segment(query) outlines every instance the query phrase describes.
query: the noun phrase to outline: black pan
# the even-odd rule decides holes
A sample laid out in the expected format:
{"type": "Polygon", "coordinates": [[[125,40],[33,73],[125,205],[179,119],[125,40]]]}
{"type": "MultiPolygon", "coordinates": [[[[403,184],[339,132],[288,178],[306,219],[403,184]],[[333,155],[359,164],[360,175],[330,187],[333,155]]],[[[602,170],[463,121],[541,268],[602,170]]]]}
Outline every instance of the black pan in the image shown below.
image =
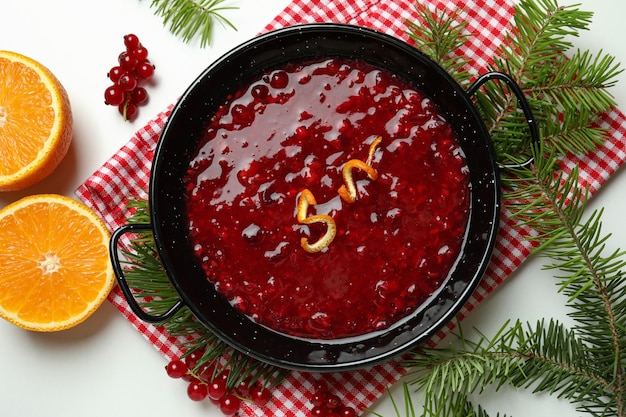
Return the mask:
{"type": "Polygon", "coordinates": [[[187,306],[205,327],[233,347],[259,360],[285,368],[312,371],[339,371],[366,367],[391,359],[428,340],[456,315],[479,283],[489,261],[498,231],[501,204],[499,169],[488,132],[470,97],[485,82],[494,78],[507,83],[516,94],[529,122],[534,141],[539,136],[527,104],[517,84],[506,75],[498,72],[483,75],[466,91],[443,69],[413,47],[397,38],[368,29],[343,24],[307,24],[274,31],[255,38],[232,50],[209,66],[190,86],[175,106],[164,128],[157,146],[152,167],[149,194],[150,225],[126,225],[113,233],[111,251],[119,283],[132,309],[145,322],[158,323],[168,319],[183,306],[187,306]],[[409,80],[436,103],[455,131],[467,159],[471,180],[471,205],[467,232],[460,257],[446,282],[412,314],[384,331],[346,339],[320,341],[291,337],[263,327],[235,310],[206,279],[188,242],[182,182],[197,141],[201,139],[208,119],[233,91],[256,76],[290,61],[318,57],[335,57],[358,58],[388,69],[409,80]],[[117,252],[120,236],[141,230],[152,232],[164,268],[180,299],[167,314],[156,316],[141,310],[126,282],[117,252]]]}

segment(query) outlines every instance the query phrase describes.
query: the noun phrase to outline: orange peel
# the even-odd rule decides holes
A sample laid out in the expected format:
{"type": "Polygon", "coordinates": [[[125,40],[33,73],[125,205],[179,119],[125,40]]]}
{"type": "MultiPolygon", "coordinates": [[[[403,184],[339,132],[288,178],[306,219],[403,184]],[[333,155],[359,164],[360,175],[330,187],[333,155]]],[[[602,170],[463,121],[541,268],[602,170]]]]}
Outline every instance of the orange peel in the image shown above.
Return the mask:
{"type": "Polygon", "coordinates": [[[378,136],[372,143],[369,150],[368,157],[365,163],[369,166],[371,166],[373,159],[375,151],[378,146],[382,140],[382,136],[378,136]]]}
{"type": "Polygon", "coordinates": [[[309,243],[308,238],[304,237],[301,238],[301,245],[304,250],[310,253],[314,253],[319,252],[329,246],[336,236],[336,225],[334,220],[329,215],[319,214],[307,216],[309,206],[317,205],[317,203],[311,191],[306,189],[301,192],[298,202],[297,209],[297,219],[301,224],[326,223],[326,233],[314,243],[309,243]]]}
{"type": "Polygon", "coordinates": [[[352,175],[352,170],[356,168],[366,172],[369,178],[374,181],[377,180],[378,176],[377,172],[369,165],[367,163],[357,159],[352,159],[347,162],[342,169],[342,175],[345,183],[338,189],[338,193],[342,199],[349,203],[354,203],[357,198],[357,191],[355,182],[352,175]]]}

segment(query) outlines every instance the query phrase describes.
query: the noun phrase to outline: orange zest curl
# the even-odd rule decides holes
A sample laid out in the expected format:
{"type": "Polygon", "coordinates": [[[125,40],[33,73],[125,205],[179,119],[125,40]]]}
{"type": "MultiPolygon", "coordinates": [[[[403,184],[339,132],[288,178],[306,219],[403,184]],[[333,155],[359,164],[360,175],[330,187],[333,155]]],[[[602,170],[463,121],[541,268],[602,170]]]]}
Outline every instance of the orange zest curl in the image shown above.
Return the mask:
{"type": "MultiPolygon", "coordinates": [[[[301,237],[301,245],[304,250],[310,253],[320,252],[331,244],[335,237],[337,232],[336,224],[333,218],[328,215],[322,214],[307,216],[309,206],[315,206],[317,203],[312,193],[309,189],[304,189],[299,196],[297,206],[297,221],[302,224],[325,223],[327,228],[325,234],[315,243],[309,244],[307,237],[301,237]]],[[[354,203],[357,198],[357,190],[355,182],[352,175],[352,170],[356,168],[365,172],[372,181],[377,180],[378,174],[371,164],[373,160],[376,149],[382,140],[382,136],[378,136],[370,146],[366,162],[356,159],[349,160],[342,168],[342,175],[345,183],[338,190],[339,196],[348,203],[354,203]]]]}
{"type": "Polygon", "coordinates": [[[297,221],[303,224],[325,223],[327,227],[326,233],[317,241],[309,245],[308,238],[304,237],[301,238],[301,245],[304,250],[310,253],[315,253],[320,251],[329,246],[336,236],[336,225],[334,220],[329,215],[321,214],[307,216],[308,207],[317,204],[317,203],[311,191],[305,188],[301,193],[298,201],[297,210],[297,221]]]}
{"type": "Polygon", "coordinates": [[[369,150],[368,157],[365,163],[370,166],[371,166],[373,159],[375,151],[378,146],[382,140],[382,136],[378,136],[372,143],[369,150]]]}
{"type": "Polygon", "coordinates": [[[352,170],[355,168],[365,171],[370,179],[374,181],[378,178],[377,172],[369,165],[367,163],[357,159],[352,159],[346,163],[342,169],[342,173],[345,184],[338,189],[338,193],[342,199],[349,203],[354,203],[357,198],[356,184],[352,176],[352,170]]]}

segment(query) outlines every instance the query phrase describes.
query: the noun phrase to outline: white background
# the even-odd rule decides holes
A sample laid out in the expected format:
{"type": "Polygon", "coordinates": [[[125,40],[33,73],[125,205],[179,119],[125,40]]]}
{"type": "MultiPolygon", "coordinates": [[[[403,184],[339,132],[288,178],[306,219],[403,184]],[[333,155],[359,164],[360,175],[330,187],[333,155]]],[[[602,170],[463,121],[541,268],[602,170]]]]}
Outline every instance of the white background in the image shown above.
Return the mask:
{"type": "MultiPolygon", "coordinates": [[[[129,0],[2,0],[0,8],[0,49],[12,50],[35,58],[50,68],[66,87],[71,100],[74,118],[74,139],[67,157],[49,179],[25,191],[0,194],[0,208],[25,195],[40,193],[58,193],[68,195],[130,138],[135,131],[176,99],[193,79],[213,60],[231,48],[256,35],[290,0],[230,0],[228,4],[238,6],[239,10],[225,12],[239,31],[216,26],[215,40],[210,48],[201,49],[198,43],[186,44],[169,33],[149,7],[151,1],[129,0]],[[134,123],[124,123],[116,110],[103,104],[103,92],[108,84],[106,74],[123,48],[122,35],[133,32],[137,34],[150,52],[150,58],[157,68],[153,87],[149,88],[150,100],[134,123]]],[[[54,334],[30,333],[0,320],[0,414],[4,417],[31,416],[82,416],[220,416],[219,411],[208,402],[195,403],[187,399],[183,382],[168,379],[164,372],[165,359],[109,304],[105,303],[89,320],[73,329],[54,334]]],[[[542,259],[532,258],[471,315],[465,326],[475,325],[489,333],[508,318],[534,321],[544,317],[565,318],[564,299],[557,293],[552,276],[541,269],[542,259]]],[[[591,29],[574,42],[577,47],[597,52],[602,49],[626,65],[626,26],[623,19],[626,14],[626,3],[621,0],[567,0],[559,4],[581,3],[581,9],[595,12],[591,29]]],[[[506,390],[483,398],[489,410],[515,416],[578,416],[571,405],[550,398],[506,390]]],[[[623,215],[626,204],[626,173],[620,171],[598,194],[590,208],[605,207],[605,230],[613,233],[608,249],[626,246],[623,215]]],[[[612,91],[622,109],[626,109],[626,76],[622,74],[618,85],[612,91]]],[[[393,416],[389,400],[384,398],[374,409],[387,416],[393,416]]]]}

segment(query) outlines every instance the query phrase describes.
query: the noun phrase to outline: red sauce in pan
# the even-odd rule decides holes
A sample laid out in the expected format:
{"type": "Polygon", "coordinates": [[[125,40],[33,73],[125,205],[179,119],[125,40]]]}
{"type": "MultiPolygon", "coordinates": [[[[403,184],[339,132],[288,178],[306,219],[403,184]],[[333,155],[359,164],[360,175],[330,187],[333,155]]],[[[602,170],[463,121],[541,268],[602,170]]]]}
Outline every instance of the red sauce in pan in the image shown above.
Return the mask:
{"type": "Polygon", "coordinates": [[[211,119],[204,138],[190,164],[185,181],[189,238],[209,281],[236,307],[254,320],[277,331],[306,338],[335,339],[383,330],[412,312],[444,282],[459,256],[468,220],[470,195],[468,167],[453,131],[430,100],[404,80],[387,71],[359,61],[330,58],[318,61],[294,64],[269,72],[235,93],[211,119]],[[302,238],[313,244],[328,233],[328,223],[298,221],[298,208],[304,190],[309,190],[317,204],[305,207],[305,217],[328,215],[337,230],[331,242],[315,253],[303,249],[302,238]],[[346,202],[337,191],[346,183],[341,170],[350,160],[367,161],[377,177],[372,180],[362,168],[351,170],[357,193],[356,202],[346,202]]]}

